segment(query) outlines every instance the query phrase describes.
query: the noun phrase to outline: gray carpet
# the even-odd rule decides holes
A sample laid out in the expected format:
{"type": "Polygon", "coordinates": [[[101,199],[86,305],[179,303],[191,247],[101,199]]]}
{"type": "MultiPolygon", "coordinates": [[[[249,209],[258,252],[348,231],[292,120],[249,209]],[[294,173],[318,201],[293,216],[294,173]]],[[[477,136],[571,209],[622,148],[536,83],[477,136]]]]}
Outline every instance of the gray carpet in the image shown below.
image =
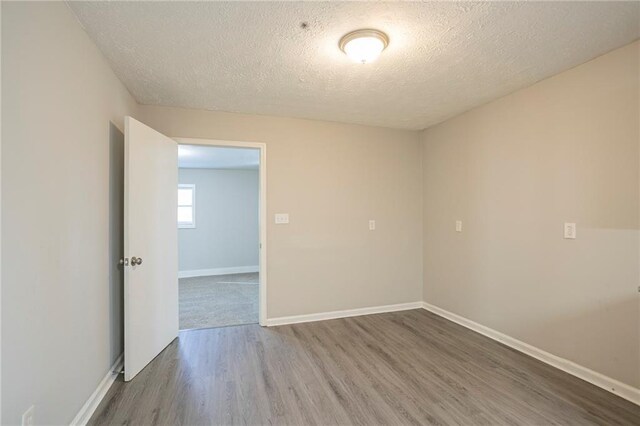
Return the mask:
{"type": "Polygon", "coordinates": [[[258,295],[259,287],[258,272],[248,274],[240,274],[187,278],[179,279],[179,300],[180,330],[188,329],[216,327],[254,323],[258,323],[258,295]]]}

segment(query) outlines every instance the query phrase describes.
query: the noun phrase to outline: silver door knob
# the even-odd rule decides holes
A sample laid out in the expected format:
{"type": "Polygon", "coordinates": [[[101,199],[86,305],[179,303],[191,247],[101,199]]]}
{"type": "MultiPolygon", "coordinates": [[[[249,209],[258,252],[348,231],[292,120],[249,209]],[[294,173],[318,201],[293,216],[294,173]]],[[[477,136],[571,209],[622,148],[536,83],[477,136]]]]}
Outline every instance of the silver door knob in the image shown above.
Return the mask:
{"type": "Polygon", "coordinates": [[[142,258],[136,257],[135,256],[131,258],[131,264],[134,265],[141,265],[143,261],[142,258]]]}

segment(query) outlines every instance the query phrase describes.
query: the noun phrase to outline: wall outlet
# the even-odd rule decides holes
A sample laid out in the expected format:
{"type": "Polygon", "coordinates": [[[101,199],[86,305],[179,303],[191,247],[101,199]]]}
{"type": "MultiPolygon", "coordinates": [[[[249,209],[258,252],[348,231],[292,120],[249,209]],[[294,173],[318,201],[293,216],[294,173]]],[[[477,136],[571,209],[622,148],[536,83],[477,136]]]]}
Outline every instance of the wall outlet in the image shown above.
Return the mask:
{"type": "Polygon", "coordinates": [[[289,222],[289,214],[283,213],[279,213],[281,214],[275,214],[275,223],[278,224],[288,224],[289,222]]]}
{"type": "Polygon", "coordinates": [[[461,220],[457,220],[455,224],[456,233],[457,232],[462,232],[462,222],[461,220]]]}
{"type": "Polygon", "coordinates": [[[34,426],[35,424],[35,419],[34,421],[35,413],[35,407],[33,404],[22,416],[22,421],[21,425],[24,426],[34,426]]]}
{"type": "Polygon", "coordinates": [[[369,230],[373,231],[374,230],[376,229],[376,224],[375,220],[369,220],[369,230]]]}
{"type": "Polygon", "coordinates": [[[564,223],[564,238],[567,239],[575,239],[576,237],[576,223],[564,223]]]}

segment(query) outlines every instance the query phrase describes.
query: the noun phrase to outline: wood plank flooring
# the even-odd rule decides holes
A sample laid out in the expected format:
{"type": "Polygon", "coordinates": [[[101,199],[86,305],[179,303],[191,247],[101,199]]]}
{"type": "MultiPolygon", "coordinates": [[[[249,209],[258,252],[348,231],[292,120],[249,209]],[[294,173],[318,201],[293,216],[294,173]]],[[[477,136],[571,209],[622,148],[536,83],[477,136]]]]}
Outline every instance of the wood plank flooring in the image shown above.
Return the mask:
{"type": "Polygon", "coordinates": [[[410,424],[465,425],[568,425],[640,425],[640,407],[581,380],[424,310],[407,311],[269,328],[252,325],[185,331],[130,383],[117,381],[97,409],[89,424],[168,425],[253,425],[266,424],[289,425],[391,425],[410,424]]]}

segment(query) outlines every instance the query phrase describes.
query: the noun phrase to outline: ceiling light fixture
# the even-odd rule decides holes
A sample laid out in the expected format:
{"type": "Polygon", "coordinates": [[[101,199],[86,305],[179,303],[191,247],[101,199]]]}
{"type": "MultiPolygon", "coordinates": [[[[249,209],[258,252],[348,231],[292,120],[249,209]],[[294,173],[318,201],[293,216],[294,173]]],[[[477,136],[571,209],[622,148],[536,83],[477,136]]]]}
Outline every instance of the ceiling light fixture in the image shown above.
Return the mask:
{"type": "Polygon", "coordinates": [[[356,62],[365,64],[374,61],[388,45],[389,41],[388,36],[384,33],[378,30],[372,29],[359,29],[343,36],[339,43],[340,49],[351,59],[356,62]]]}

